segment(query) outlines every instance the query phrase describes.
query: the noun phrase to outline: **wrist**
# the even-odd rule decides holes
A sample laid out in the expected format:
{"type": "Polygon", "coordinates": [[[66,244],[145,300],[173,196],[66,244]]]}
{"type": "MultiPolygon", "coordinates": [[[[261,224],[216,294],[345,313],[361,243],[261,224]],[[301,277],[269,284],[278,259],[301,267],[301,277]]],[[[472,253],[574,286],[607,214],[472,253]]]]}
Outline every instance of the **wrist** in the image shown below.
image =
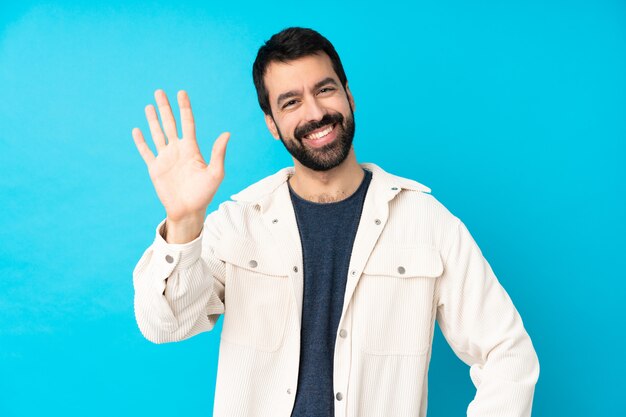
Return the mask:
{"type": "Polygon", "coordinates": [[[167,216],[163,231],[163,237],[166,241],[168,243],[178,244],[187,243],[196,239],[201,233],[204,223],[204,213],[195,213],[195,214],[187,216],[174,220],[167,216]]]}

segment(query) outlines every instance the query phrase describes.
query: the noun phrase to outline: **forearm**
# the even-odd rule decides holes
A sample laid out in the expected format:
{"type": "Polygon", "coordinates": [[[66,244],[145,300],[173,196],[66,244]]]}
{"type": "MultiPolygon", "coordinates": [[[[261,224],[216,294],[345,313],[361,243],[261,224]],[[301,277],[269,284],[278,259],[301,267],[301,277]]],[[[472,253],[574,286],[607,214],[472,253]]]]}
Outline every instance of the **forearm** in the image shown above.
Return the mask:
{"type": "Polygon", "coordinates": [[[145,337],[156,343],[178,341],[192,336],[202,331],[211,330],[223,310],[223,305],[220,295],[224,293],[221,284],[214,276],[218,276],[223,265],[215,259],[205,259],[201,256],[202,248],[202,235],[187,244],[168,244],[162,237],[162,229],[153,244],[143,255],[133,273],[133,279],[135,290],[135,312],[138,325],[145,337]]]}
{"type": "Polygon", "coordinates": [[[535,386],[539,375],[539,364],[537,355],[519,314],[508,294],[500,284],[493,271],[464,225],[458,223],[457,236],[446,257],[444,274],[440,279],[438,291],[438,320],[443,333],[458,357],[470,366],[470,376],[477,390],[476,395],[467,410],[468,417],[530,417],[535,386]]]}
{"type": "Polygon", "coordinates": [[[470,376],[477,390],[474,400],[469,404],[467,412],[468,417],[482,417],[486,416],[501,417],[530,417],[531,413],[535,387],[539,376],[539,364],[537,356],[529,337],[524,331],[515,338],[506,340],[500,345],[490,351],[485,362],[472,365],[470,369],[470,376]]]}

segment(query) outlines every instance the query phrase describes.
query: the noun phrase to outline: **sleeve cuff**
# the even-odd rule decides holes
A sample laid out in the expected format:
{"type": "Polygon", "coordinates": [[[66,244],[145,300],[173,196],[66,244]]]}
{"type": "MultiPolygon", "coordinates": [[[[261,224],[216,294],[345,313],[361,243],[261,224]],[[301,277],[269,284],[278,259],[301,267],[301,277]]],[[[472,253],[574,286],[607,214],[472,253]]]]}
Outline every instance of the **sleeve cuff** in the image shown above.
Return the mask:
{"type": "Polygon", "coordinates": [[[153,244],[154,256],[156,260],[169,270],[169,273],[177,267],[180,269],[188,267],[197,261],[201,255],[204,226],[197,238],[189,242],[182,244],[177,244],[167,243],[161,233],[165,223],[166,219],[163,219],[156,228],[155,239],[153,244]]]}

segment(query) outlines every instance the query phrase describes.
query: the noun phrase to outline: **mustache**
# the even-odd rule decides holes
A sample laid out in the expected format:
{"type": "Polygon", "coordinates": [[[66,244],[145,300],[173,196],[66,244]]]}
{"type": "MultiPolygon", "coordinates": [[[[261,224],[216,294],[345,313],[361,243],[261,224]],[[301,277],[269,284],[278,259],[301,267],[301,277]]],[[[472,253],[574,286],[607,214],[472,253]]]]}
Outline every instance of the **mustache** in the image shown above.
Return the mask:
{"type": "Polygon", "coordinates": [[[343,125],[344,118],[342,114],[338,113],[334,113],[330,114],[326,114],[318,121],[313,121],[301,126],[297,127],[294,131],[294,136],[297,140],[301,141],[303,137],[315,130],[327,125],[338,123],[343,125]]]}

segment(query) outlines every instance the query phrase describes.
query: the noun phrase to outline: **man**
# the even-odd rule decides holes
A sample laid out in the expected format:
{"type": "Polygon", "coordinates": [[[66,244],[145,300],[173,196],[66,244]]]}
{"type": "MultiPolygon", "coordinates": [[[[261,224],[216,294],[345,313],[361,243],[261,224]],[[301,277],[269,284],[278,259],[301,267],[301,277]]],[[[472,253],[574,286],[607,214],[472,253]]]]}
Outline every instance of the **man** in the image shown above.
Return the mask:
{"type": "Polygon", "coordinates": [[[426,416],[427,378],[435,318],[456,354],[471,367],[470,376],[478,391],[468,408],[467,416],[529,416],[539,369],[537,356],[519,315],[463,223],[431,196],[426,186],[387,173],[375,165],[357,163],[353,145],[355,104],[339,57],[329,41],[311,29],[289,28],[275,35],[260,48],[253,67],[254,82],[269,132],[283,143],[293,157],[294,165],[251,185],[205,217],[206,210],[224,176],[223,164],[228,132],[216,138],[208,165],[198,151],[190,102],[185,92],[178,92],[183,138],[178,140],[174,118],[164,92],[155,92],[165,134],[161,130],[154,106],[147,106],[146,113],[158,157],[150,151],[138,128],[132,134],[168,216],[157,228],[155,240],[139,261],[134,273],[136,319],[144,336],[155,343],[178,341],[213,328],[220,315],[224,314],[215,397],[214,416],[308,416],[364,417],[375,416],[426,416]]]}

